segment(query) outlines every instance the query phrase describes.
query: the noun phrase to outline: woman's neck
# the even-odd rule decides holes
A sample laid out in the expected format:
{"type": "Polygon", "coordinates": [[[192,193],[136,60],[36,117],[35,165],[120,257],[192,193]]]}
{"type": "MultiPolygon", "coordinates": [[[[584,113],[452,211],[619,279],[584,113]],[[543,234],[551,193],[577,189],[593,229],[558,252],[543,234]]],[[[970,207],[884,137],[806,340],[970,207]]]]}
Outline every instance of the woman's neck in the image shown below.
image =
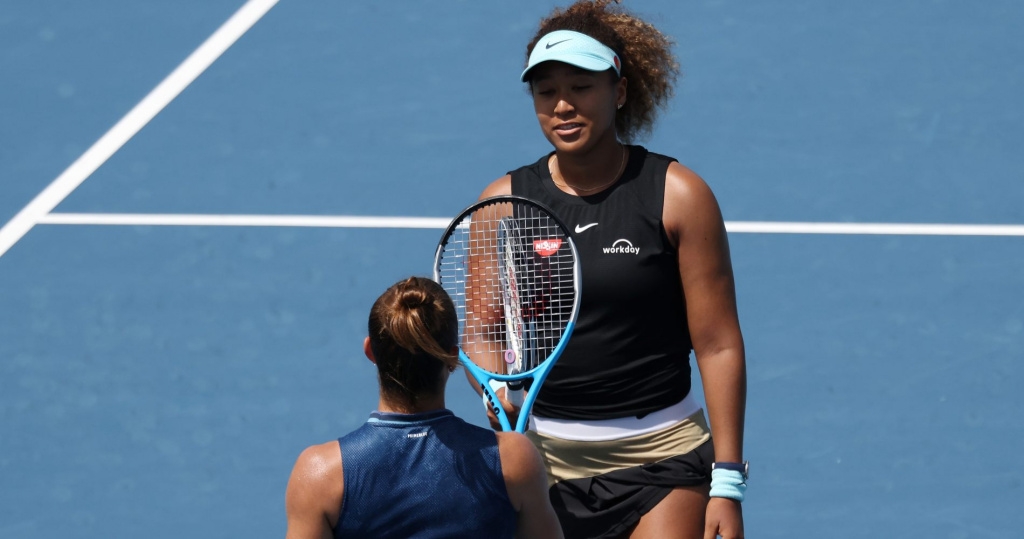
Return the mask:
{"type": "Polygon", "coordinates": [[[623,173],[628,159],[628,149],[615,139],[584,154],[557,152],[548,160],[549,171],[553,180],[562,190],[577,194],[587,194],[601,190],[615,183],[623,173]]]}
{"type": "Polygon", "coordinates": [[[413,402],[401,402],[395,399],[390,399],[380,395],[377,409],[381,412],[388,413],[415,414],[428,412],[447,408],[446,407],[444,394],[430,396],[422,395],[418,396],[413,402]]]}

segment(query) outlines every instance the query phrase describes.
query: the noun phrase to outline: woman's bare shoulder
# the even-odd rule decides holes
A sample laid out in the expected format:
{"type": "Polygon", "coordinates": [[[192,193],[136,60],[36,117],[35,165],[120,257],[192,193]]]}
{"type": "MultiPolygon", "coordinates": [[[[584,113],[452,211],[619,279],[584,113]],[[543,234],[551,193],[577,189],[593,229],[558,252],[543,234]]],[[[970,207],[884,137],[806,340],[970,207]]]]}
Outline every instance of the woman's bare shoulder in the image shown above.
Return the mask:
{"type": "Polygon", "coordinates": [[[703,229],[707,227],[716,228],[722,226],[722,216],[716,197],[704,179],[695,172],[682,164],[674,162],[669,166],[666,176],[665,195],[663,213],[663,220],[666,230],[673,242],[678,245],[678,240],[685,230],[703,229]]]}
{"type": "Polygon", "coordinates": [[[502,196],[511,195],[511,175],[506,175],[495,180],[484,189],[479,198],[482,199],[498,196],[502,196]]]}

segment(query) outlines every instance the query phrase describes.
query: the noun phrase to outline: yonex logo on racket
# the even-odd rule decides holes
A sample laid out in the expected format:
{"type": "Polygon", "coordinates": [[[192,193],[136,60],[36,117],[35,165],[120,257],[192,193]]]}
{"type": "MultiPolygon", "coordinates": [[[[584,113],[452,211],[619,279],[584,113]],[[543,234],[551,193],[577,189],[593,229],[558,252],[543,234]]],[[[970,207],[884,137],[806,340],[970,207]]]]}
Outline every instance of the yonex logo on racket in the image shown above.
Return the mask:
{"type": "Polygon", "coordinates": [[[613,243],[611,247],[606,247],[602,248],[605,254],[628,254],[639,255],[639,247],[634,247],[628,239],[618,239],[613,243]]]}

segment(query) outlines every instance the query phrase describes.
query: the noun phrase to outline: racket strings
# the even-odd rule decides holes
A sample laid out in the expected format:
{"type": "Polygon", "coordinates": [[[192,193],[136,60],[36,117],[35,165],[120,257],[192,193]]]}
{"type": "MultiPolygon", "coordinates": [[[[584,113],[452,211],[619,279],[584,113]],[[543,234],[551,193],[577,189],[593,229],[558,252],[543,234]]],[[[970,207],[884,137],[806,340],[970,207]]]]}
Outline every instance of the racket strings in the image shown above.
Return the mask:
{"type": "Polygon", "coordinates": [[[439,281],[453,299],[458,313],[462,348],[478,366],[493,373],[510,374],[530,371],[544,361],[560,341],[576,302],[576,290],[574,285],[575,259],[565,231],[546,213],[532,205],[509,202],[480,206],[458,224],[443,245],[438,268],[439,281]]]}

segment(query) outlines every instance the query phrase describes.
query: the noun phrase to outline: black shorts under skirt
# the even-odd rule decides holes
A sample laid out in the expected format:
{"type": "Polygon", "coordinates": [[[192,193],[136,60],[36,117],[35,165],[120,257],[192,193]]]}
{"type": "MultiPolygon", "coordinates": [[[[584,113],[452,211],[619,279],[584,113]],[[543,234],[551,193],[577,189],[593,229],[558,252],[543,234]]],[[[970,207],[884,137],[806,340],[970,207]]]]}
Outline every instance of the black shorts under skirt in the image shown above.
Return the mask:
{"type": "Polygon", "coordinates": [[[651,510],[676,487],[692,487],[710,484],[712,464],[714,460],[714,450],[713,441],[709,439],[691,452],[654,463],[619,470],[593,477],[560,481],[548,489],[550,498],[562,527],[566,539],[583,539],[616,538],[622,536],[636,526],[642,516],[651,510]]]}

